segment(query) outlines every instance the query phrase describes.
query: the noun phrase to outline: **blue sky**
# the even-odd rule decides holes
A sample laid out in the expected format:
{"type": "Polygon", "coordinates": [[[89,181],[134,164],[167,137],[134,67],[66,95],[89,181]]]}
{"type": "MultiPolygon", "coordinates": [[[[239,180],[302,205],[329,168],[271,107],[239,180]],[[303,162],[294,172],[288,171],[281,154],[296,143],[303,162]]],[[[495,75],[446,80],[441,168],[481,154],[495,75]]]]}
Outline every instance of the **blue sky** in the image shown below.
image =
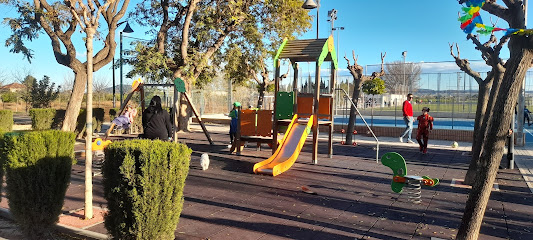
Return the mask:
{"type": "MultiPolygon", "coordinates": [[[[343,58],[345,54],[353,64],[352,49],[358,57],[358,64],[363,65],[373,65],[381,63],[380,52],[387,52],[386,62],[403,60],[402,52],[407,51],[406,62],[439,62],[448,61],[448,63],[431,64],[431,69],[423,69],[427,71],[457,71],[449,50],[449,43],[458,43],[461,51],[461,57],[473,60],[480,60],[480,53],[475,50],[472,43],[466,40],[466,34],[461,31],[457,18],[461,7],[456,0],[437,1],[389,0],[382,1],[340,0],[321,0],[320,4],[319,25],[319,38],[325,38],[330,35],[331,23],[327,21],[329,9],[337,9],[337,19],[334,27],[344,27],[344,30],[334,34],[334,39],[338,41],[340,70],[339,75],[347,75],[346,62],[343,58]]],[[[30,44],[35,56],[31,64],[20,54],[10,53],[8,48],[3,45],[0,49],[0,71],[10,74],[25,69],[30,71],[32,75],[39,79],[48,74],[55,83],[62,84],[65,78],[72,75],[72,71],[56,62],[51,49],[50,41],[47,35],[43,33],[37,40],[30,44]]],[[[111,87],[111,69],[110,64],[95,73],[95,78],[106,79],[111,87]]],[[[77,46],[79,59],[85,59],[85,47],[81,41],[82,35],[76,34],[79,40],[77,46]]],[[[316,38],[316,18],[313,19],[313,27],[299,39],[316,38]]],[[[134,31],[129,36],[139,38],[148,38],[140,27],[132,24],[134,31]]],[[[15,9],[0,5],[0,16],[11,16],[16,13],[15,9]]],[[[0,28],[0,39],[3,43],[10,33],[10,29],[3,24],[0,28]]],[[[482,11],[482,16],[485,23],[490,23],[490,15],[482,11]]],[[[124,48],[131,48],[128,44],[132,39],[124,38],[124,48]]],[[[508,27],[503,20],[498,20],[498,26],[504,28],[508,27]]],[[[136,1],[131,1],[128,11],[132,11],[136,1]]],[[[310,15],[316,16],[316,9],[308,11],[310,15]]],[[[506,59],[509,53],[505,51],[501,56],[506,59]]],[[[481,36],[482,43],[487,40],[487,36],[481,36]]],[[[124,78],[124,83],[129,83],[133,80],[124,78]]],[[[308,69],[305,65],[301,65],[304,72],[308,69]]],[[[117,45],[116,58],[118,60],[119,52],[117,45]]],[[[119,74],[117,69],[116,75],[118,85],[119,74]]],[[[116,42],[120,42],[118,32],[116,42]]],[[[129,67],[124,67],[125,73],[129,67]]],[[[503,36],[499,32],[498,37],[503,36]]],[[[95,46],[95,52],[99,49],[95,46]]],[[[532,9],[527,12],[532,13],[532,9]]]]}

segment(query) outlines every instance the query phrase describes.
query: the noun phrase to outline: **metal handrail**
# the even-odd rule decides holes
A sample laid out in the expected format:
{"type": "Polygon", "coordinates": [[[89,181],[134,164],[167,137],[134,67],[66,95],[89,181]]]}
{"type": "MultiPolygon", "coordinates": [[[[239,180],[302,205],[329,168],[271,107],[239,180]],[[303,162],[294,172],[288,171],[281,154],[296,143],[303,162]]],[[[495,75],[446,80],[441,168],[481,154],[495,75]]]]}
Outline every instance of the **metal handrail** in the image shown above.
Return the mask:
{"type": "Polygon", "coordinates": [[[344,94],[345,99],[348,99],[349,101],[355,109],[362,120],[367,127],[370,132],[374,138],[376,142],[376,162],[379,163],[379,141],[378,139],[368,124],[364,118],[361,114],[356,105],[345,90],[341,88],[337,88],[334,90],[342,90],[342,91],[344,94]]]}

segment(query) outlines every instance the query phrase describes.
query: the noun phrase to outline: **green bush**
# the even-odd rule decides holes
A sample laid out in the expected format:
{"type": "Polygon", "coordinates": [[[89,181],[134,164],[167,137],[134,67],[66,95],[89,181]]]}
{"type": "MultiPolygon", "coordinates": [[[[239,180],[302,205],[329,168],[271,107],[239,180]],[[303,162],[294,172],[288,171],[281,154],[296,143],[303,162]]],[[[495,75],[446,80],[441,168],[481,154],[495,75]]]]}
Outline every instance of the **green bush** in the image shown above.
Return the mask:
{"type": "Polygon", "coordinates": [[[102,108],[93,108],[93,122],[94,128],[96,132],[100,132],[104,121],[105,110],[102,108]]]}
{"type": "Polygon", "coordinates": [[[22,231],[31,239],[42,239],[49,234],[52,227],[59,219],[66,191],[70,180],[72,163],[73,163],[75,138],[74,133],[54,130],[46,131],[33,131],[21,133],[10,133],[4,135],[3,148],[6,155],[6,190],[10,211],[22,231]]]}
{"type": "Polygon", "coordinates": [[[65,116],[66,110],[62,109],[58,109],[60,110],[56,110],[53,123],[52,124],[52,129],[61,129],[65,116]]]}
{"type": "MultiPolygon", "coordinates": [[[[79,138],[83,138],[86,134],[86,109],[80,109],[80,113],[77,119],[76,130],[77,134],[78,133],[77,137],[79,138]]],[[[93,108],[93,129],[97,131],[98,132],[100,131],[103,123],[105,112],[103,108],[93,108]]]]}
{"type": "Polygon", "coordinates": [[[29,111],[32,123],[32,129],[35,130],[46,130],[51,129],[54,119],[56,113],[56,109],[46,108],[34,108],[29,111]]]}
{"type": "Polygon", "coordinates": [[[111,121],[115,118],[116,118],[118,113],[120,109],[118,108],[110,108],[109,111],[110,121],[111,121]]]}
{"type": "Polygon", "coordinates": [[[177,226],[184,201],[183,194],[184,183],[188,173],[191,151],[186,145],[160,141],[142,140],[129,140],[110,144],[105,150],[105,160],[102,167],[103,178],[104,196],[107,201],[109,211],[105,217],[105,227],[114,238],[119,239],[174,239],[174,232],[177,226]]]}
{"type": "Polygon", "coordinates": [[[7,132],[11,131],[14,123],[13,120],[13,112],[10,110],[0,110],[0,131],[7,132]]]}

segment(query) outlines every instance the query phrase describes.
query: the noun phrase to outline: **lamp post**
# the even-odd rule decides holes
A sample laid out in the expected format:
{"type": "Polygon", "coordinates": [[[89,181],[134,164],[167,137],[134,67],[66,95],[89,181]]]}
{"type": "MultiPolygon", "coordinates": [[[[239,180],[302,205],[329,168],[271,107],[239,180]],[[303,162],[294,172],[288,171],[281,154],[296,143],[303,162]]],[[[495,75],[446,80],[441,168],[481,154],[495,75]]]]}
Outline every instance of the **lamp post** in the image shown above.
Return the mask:
{"type": "Polygon", "coordinates": [[[112,100],[113,108],[117,107],[116,106],[116,102],[115,89],[116,82],[115,84],[115,70],[114,66],[115,66],[114,56],[113,55],[112,64],[112,86],[113,84],[112,91],[112,100]]]}
{"type": "MultiPolygon", "coordinates": [[[[339,31],[344,30],[344,27],[334,27],[333,26],[332,31],[337,31],[337,40],[336,55],[337,61],[338,63],[339,49],[339,31]]],[[[338,79],[338,71],[335,71],[336,77],[335,75],[336,82],[338,79]]]]}
{"type": "Polygon", "coordinates": [[[316,39],[320,38],[319,37],[319,14],[320,0],[317,0],[317,3],[316,3],[312,0],[306,0],[302,6],[302,8],[310,10],[316,8],[317,10],[317,28],[316,39]]]}
{"type": "MultiPolygon", "coordinates": [[[[402,52],[403,60],[403,68],[402,66],[403,72],[403,81],[404,89],[407,90],[406,80],[405,71],[405,61],[407,60],[405,60],[407,52],[408,51],[404,51],[402,52]]],[[[408,93],[403,93],[406,94],[408,93]]]]}
{"type": "MultiPolygon", "coordinates": [[[[123,32],[128,33],[130,33],[134,32],[130,26],[129,23],[126,23],[126,25],[124,29],[120,32],[120,103],[122,107],[123,101],[123,63],[122,52],[123,32]]],[[[122,23],[124,23],[123,21],[122,23]]]]}

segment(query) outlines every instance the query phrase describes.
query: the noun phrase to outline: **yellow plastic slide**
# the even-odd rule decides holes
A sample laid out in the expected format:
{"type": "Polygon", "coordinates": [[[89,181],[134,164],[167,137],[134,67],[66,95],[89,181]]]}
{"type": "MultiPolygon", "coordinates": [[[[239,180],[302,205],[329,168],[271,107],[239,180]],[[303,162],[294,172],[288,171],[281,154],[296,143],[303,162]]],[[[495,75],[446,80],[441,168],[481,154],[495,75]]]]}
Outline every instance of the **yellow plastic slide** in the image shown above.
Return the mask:
{"type": "Polygon", "coordinates": [[[295,114],[280,144],[274,154],[266,160],[255,164],[253,169],[254,173],[268,174],[274,176],[281,174],[290,168],[296,160],[304,144],[313,123],[313,115],[306,124],[299,124],[297,115],[295,114]]]}

